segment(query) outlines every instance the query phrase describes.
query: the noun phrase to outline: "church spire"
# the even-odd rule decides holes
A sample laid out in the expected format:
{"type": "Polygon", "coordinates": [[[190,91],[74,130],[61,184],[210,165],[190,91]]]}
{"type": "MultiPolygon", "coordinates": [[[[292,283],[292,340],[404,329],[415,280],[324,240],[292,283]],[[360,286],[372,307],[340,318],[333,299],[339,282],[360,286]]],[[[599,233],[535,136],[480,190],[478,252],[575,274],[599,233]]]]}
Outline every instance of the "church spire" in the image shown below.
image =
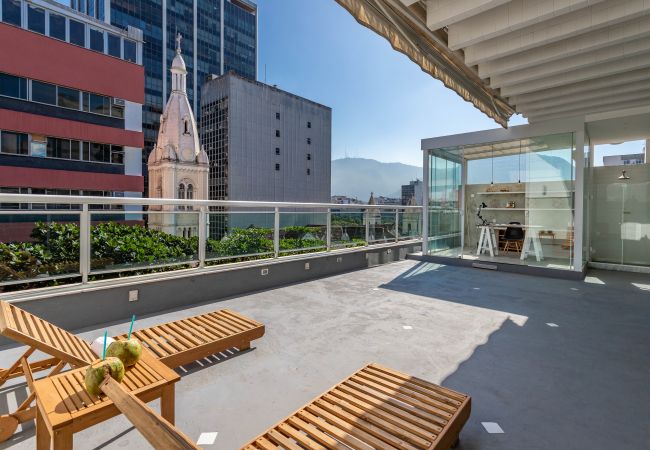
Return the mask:
{"type": "Polygon", "coordinates": [[[177,45],[176,50],[176,54],[174,58],[170,69],[172,76],[172,92],[176,91],[186,95],[186,81],[187,71],[185,63],[181,53],[181,46],[182,36],[179,32],[176,37],[176,41],[177,45]]]}

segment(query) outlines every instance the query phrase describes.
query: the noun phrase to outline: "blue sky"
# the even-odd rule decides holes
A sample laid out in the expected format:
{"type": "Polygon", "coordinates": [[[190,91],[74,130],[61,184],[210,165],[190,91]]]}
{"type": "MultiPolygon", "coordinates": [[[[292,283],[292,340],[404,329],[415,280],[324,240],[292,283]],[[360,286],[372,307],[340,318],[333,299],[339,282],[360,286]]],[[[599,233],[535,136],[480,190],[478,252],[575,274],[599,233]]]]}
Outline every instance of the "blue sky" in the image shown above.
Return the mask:
{"type": "MultiPolygon", "coordinates": [[[[421,166],[422,160],[419,141],[423,138],[498,127],[496,123],[481,113],[439,82],[423,72],[406,57],[394,51],[385,40],[357,23],[352,16],[333,0],[257,0],[259,7],[260,46],[259,51],[259,79],[264,82],[264,68],[266,64],[267,82],[333,108],[332,145],[332,159],[346,156],[371,158],[386,162],[402,162],[421,166]]],[[[512,120],[513,124],[526,123],[522,118],[512,120]]]]}
{"type": "MultiPolygon", "coordinates": [[[[259,8],[259,81],[266,81],[283,89],[326,105],[333,108],[332,143],[332,160],[346,156],[370,158],[386,162],[400,162],[422,166],[420,139],[425,138],[499,127],[498,125],[441,83],[423,72],[405,56],[393,50],[386,40],[358,24],[349,13],[332,0],[257,0],[259,8]]],[[[596,165],[602,164],[602,154],[639,153],[644,145],[640,142],[631,142],[621,145],[600,147],[596,153],[596,165]]],[[[526,119],[516,116],[510,120],[510,126],[527,123],[526,119]]]]}

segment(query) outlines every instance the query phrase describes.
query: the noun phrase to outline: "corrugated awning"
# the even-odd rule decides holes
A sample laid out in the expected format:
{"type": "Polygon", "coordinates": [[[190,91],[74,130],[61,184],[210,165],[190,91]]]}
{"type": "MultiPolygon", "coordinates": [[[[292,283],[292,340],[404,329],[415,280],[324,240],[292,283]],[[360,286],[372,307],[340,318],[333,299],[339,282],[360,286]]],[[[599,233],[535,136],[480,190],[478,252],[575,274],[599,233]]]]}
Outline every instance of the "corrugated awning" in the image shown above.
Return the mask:
{"type": "Polygon", "coordinates": [[[508,120],[515,112],[511,106],[484,83],[477,74],[466,66],[462,60],[446,47],[415,13],[396,0],[335,0],[352,14],[359,23],[374,31],[388,40],[394,49],[406,55],[426,72],[438,80],[501,125],[507,128],[508,120]]]}

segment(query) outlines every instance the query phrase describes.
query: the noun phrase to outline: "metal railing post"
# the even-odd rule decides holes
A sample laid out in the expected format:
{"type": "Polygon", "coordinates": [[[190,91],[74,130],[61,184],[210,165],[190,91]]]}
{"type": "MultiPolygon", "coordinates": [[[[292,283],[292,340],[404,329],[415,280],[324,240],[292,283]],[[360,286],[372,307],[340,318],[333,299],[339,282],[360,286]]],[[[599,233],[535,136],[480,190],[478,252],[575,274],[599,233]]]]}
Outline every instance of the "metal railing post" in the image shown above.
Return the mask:
{"type": "Polygon", "coordinates": [[[395,242],[398,242],[399,240],[399,209],[396,209],[395,212],[395,242]]]}
{"type": "Polygon", "coordinates": [[[82,283],[84,284],[88,283],[88,279],[90,270],[90,259],[91,261],[90,252],[90,215],[88,202],[82,205],[82,210],[80,216],[79,232],[80,246],[80,253],[79,257],[80,267],[80,271],[82,278],[82,283]]]}
{"type": "Polygon", "coordinates": [[[274,258],[279,258],[280,242],[280,212],[277,206],[274,211],[274,243],[273,241],[274,247],[274,258]]]}
{"type": "Polygon", "coordinates": [[[326,251],[330,251],[331,249],[331,235],[332,231],[331,220],[331,208],[327,208],[326,223],[326,228],[327,232],[326,243],[326,251]]]}
{"type": "Polygon", "coordinates": [[[370,231],[369,214],[369,210],[367,207],[364,211],[365,225],[365,236],[366,246],[370,246],[370,231]]]}
{"type": "Polygon", "coordinates": [[[199,232],[198,236],[199,238],[198,247],[199,267],[201,268],[205,267],[206,252],[207,238],[207,215],[206,206],[201,206],[199,213],[199,232]]]}

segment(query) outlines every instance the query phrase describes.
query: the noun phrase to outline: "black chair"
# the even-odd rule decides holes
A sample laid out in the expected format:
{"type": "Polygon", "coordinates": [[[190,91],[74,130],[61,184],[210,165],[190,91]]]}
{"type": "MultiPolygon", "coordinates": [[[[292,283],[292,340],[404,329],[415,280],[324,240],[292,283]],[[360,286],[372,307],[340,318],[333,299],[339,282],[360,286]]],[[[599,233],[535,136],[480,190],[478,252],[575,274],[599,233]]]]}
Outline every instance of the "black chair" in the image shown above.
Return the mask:
{"type": "MultiPolygon", "coordinates": [[[[510,251],[510,246],[513,245],[516,252],[522,252],[523,242],[525,236],[523,228],[519,227],[507,227],[501,239],[505,242],[503,251],[506,252],[510,251]]],[[[509,225],[522,225],[518,222],[510,222],[509,225]]]]}

